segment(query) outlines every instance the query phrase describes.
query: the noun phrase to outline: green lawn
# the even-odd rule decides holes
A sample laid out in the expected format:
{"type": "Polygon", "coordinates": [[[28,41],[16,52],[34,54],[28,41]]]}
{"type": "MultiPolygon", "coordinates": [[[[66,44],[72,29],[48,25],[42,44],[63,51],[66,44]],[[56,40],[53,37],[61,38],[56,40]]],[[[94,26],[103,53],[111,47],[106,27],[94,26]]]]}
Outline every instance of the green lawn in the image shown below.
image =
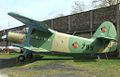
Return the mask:
{"type": "MultiPolygon", "coordinates": [[[[46,76],[51,77],[70,77],[68,76],[73,77],[119,77],[120,75],[120,60],[119,58],[111,59],[99,59],[101,60],[93,59],[85,59],[81,58],[78,60],[74,60],[74,59],[69,57],[69,58],[67,57],[63,58],[65,57],[50,56],[46,56],[41,60],[35,61],[32,63],[25,64],[27,63],[18,64],[18,67],[17,64],[14,66],[4,70],[9,76],[14,77],[48,77],[46,76]]],[[[5,56],[7,56],[7,58],[11,57],[14,57],[18,55],[19,54],[14,54],[16,55],[9,55],[9,57],[7,55],[2,55],[5,59],[5,56]]],[[[35,57],[38,58],[38,57],[39,56],[35,57]]]]}
{"type": "Polygon", "coordinates": [[[0,58],[6,58],[7,59],[17,57],[19,56],[19,53],[9,53],[11,54],[5,53],[1,53],[0,51],[0,58]]]}

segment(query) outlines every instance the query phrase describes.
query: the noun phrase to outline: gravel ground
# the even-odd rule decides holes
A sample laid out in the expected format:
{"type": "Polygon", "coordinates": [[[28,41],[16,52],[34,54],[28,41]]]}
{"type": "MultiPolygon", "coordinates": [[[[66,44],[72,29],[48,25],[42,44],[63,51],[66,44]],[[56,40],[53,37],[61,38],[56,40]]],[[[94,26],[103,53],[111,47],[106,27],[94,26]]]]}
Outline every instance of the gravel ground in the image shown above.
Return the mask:
{"type": "Polygon", "coordinates": [[[10,77],[8,75],[1,73],[0,72],[0,77],[10,77]]]}

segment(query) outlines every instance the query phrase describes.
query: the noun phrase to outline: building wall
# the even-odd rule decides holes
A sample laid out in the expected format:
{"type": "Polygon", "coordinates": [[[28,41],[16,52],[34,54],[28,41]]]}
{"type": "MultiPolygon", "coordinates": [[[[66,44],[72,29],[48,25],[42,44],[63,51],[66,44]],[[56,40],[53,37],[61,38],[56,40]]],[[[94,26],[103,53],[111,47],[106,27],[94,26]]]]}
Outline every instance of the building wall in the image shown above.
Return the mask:
{"type": "MultiPolygon", "coordinates": [[[[18,32],[23,33],[23,29],[27,26],[21,26],[13,28],[0,31],[0,38],[2,35],[6,35],[7,33],[7,32],[11,31],[14,32],[18,32]]],[[[7,42],[4,40],[2,41],[0,41],[0,46],[12,45],[12,43],[11,42],[7,42]]]]}
{"type": "Polygon", "coordinates": [[[99,26],[102,22],[106,21],[110,21],[114,23],[116,27],[117,30],[117,21],[118,23],[117,19],[118,15],[117,16],[118,8],[116,8],[120,5],[118,4],[113,6],[103,8],[99,8],[99,9],[92,10],[85,12],[75,14],[62,17],[54,19],[43,21],[48,24],[48,26],[55,30],[62,32],[68,33],[72,33],[77,32],[77,34],[84,36],[88,38],[90,38],[94,32],[99,26]]]}

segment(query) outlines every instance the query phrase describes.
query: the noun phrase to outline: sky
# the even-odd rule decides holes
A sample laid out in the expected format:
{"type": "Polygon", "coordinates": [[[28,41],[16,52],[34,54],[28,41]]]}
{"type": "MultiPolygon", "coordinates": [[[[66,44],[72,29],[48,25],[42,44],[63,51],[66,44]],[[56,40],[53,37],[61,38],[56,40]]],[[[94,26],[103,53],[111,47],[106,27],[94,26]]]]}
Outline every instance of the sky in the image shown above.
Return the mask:
{"type": "Polygon", "coordinates": [[[25,16],[32,18],[36,20],[43,21],[49,19],[51,19],[57,17],[58,13],[59,14],[69,15],[71,13],[72,7],[73,6],[75,1],[79,1],[84,3],[85,5],[85,10],[88,10],[92,8],[91,5],[92,0],[0,0],[0,30],[11,28],[23,25],[24,24],[19,21],[11,17],[6,13],[11,12],[16,12],[25,16]]]}

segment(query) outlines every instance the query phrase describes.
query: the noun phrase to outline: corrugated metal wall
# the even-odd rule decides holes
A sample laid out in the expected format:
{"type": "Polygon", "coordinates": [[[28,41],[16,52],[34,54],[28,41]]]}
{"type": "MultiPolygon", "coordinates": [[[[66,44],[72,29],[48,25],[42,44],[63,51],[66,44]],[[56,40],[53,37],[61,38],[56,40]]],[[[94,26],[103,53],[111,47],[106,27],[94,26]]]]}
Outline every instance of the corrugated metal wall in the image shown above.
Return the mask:
{"type": "Polygon", "coordinates": [[[116,26],[117,28],[117,10],[118,12],[117,6],[120,4],[108,7],[97,9],[85,12],[80,13],[67,16],[54,19],[43,21],[46,23],[53,29],[61,32],[69,33],[73,33],[75,30],[80,36],[84,36],[88,38],[91,37],[91,34],[94,33],[94,32],[99,26],[102,22],[107,20],[113,22],[116,26]]]}

